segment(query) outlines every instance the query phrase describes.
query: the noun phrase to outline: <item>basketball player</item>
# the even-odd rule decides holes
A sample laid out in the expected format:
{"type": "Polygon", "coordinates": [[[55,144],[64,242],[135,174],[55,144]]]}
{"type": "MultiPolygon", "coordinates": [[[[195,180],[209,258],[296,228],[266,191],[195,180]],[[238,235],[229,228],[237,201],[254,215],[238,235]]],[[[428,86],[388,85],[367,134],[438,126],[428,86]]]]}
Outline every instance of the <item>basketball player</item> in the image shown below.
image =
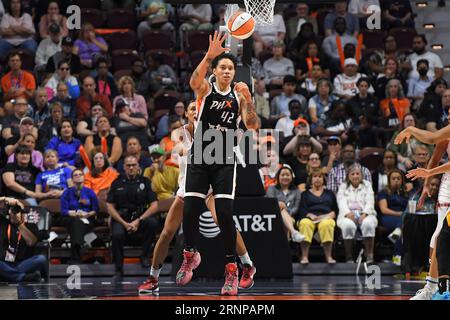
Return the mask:
{"type": "MultiPolygon", "coordinates": [[[[429,178],[434,175],[444,173],[441,181],[438,198],[438,224],[430,242],[430,247],[432,251],[429,274],[426,279],[427,283],[423,289],[419,290],[411,300],[431,300],[438,287],[444,286],[438,278],[441,273],[441,265],[437,262],[442,261],[445,266],[445,261],[448,260],[447,254],[442,252],[442,248],[448,246],[448,244],[443,244],[445,237],[440,237],[441,229],[445,223],[445,219],[450,209],[450,162],[436,168],[446,150],[450,158],[450,126],[447,126],[439,131],[433,132],[423,130],[413,127],[409,127],[403,130],[396,138],[395,143],[400,145],[405,138],[409,143],[409,139],[413,136],[420,141],[429,144],[436,144],[433,155],[428,165],[428,169],[420,168],[415,169],[408,172],[407,177],[412,179],[425,178],[424,187],[418,204],[419,208],[423,204],[425,197],[429,195],[428,188],[429,178]],[[440,259],[437,251],[441,251],[440,259]]],[[[446,90],[445,94],[450,95],[450,90],[446,90]]]]}
{"type": "Polygon", "coordinates": [[[213,191],[218,222],[224,242],[227,263],[225,267],[225,283],[221,291],[221,295],[237,295],[238,289],[238,271],[236,263],[236,230],[233,218],[233,205],[235,184],[236,162],[234,154],[235,140],[234,133],[239,127],[241,118],[247,129],[258,129],[258,120],[250,92],[246,84],[233,82],[236,70],[236,58],[227,52],[231,49],[221,47],[226,38],[225,34],[215,32],[213,36],[209,38],[209,47],[205,56],[191,76],[190,85],[196,96],[198,103],[198,119],[194,125],[194,141],[188,157],[186,173],[183,224],[183,230],[185,238],[185,248],[183,254],[183,263],[177,274],[176,282],[180,285],[186,285],[192,278],[192,271],[197,268],[201,260],[200,255],[196,250],[196,242],[199,226],[199,216],[203,202],[206,198],[210,184],[213,191]],[[209,67],[212,67],[214,79],[205,79],[209,67]]]}
{"type": "MultiPolygon", "coordinates": [[[[185,114],[189,123],[177,129],[172,132],[172,139],[175,143],[173,153],[179,156],[177,161],[179,165],[180,173],[178,181],[179,187],[176,198],[170,208],[166,218],[164,227],[158,240],[154,250],[150,275],[146,282],[139,287],[139,295],[157,294],[159,290],[158,278],[164,261],[167,255],[169,245],[182,222],[184,190],[185,178],[184,174],[186,169],[187,159],[187,155],[192,143],[193,124],[196,119],[196,104],[194,100],[187,106],[185,114]]],[[[242,269],[243,273],[239,285],[240,288],[247,289],[252,287],[254,282],[253,279],[256,270],[249,256],[241,235],[237,231],[236,250],[243,265],[242,269]]],[[[206,203],[216,223],[217,219],[214,207],[214,198],[208,197],[206,203]]]]}

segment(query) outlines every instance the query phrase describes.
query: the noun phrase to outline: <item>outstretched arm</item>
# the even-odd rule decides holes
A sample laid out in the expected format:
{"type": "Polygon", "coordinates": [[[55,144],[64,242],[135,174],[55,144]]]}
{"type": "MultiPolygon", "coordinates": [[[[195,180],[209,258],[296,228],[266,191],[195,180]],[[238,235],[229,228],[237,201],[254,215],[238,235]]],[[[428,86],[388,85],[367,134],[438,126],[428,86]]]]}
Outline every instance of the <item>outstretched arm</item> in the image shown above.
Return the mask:
{"type": "Polygon", "coordinates": [[[410,179],[415,180],[419,178],[428,178],[432,176],[441,174],[450,171],[450,162],[448,162],[440,166],[436,167],[432,169],[418,168],[408,171],[406,177],[410,179]]]}
{"type": "Polygon", "coordinates": [[[208,92],[209,88],[209,82],[205,79],[208,69],[212,62],[214,58],[225,52],[229,51],[231,49],[222,47],[222,45],[226,38],[226,35],[223,33],[219,33],[215,31],[213,37],[209,36],[209,47],[207,53],[203,59],[194,71],[191,77],[190,82],[190,86],[195,93],[197,97],[203,97],[208,92]]]}
{"type": "Polygon", "coordinates": [[[399,134],[396,138],[394,142],[396,144],[401,144],[405,139],[409,143],[410,138],[413,137],[422,142],[428,144],[436,144],[443,141],[450,139],[450,126],[447,126],[437,131],[433,132],[416,128],[411,126],[412,127],[408,127],[401,132],[399,134]]]}

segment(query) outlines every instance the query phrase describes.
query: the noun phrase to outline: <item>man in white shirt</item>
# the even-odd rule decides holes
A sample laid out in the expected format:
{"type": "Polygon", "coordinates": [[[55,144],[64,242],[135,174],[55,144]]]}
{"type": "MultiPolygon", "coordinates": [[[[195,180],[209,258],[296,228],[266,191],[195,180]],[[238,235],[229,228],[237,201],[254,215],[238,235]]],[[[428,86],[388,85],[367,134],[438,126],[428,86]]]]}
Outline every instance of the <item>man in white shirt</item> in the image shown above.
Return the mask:
{"type": "Polygon", "coordinates": [[[298,4],[296,9],[297,15],[291,18],[290,17],[286,23],[286,26],[289,40],[293,40],[297,35],[300,31],[303,24],[307,22],[312,23],[313,27],[315,33],[318,34],[318,29],[317,22],[315,18],[309,16],[309,7],[306,2],[302,2],[298,4]]]}
{"type": "Polygon", "coordinates": [[[410,79],[415,78],[419,78],[419,74],[417,70],[417,62],[422,59],[428,60],[429,64],[429,68],[427,76],[433,79],[437,79],[443,77],[443,65],[440,57],[436,54],[426,50],[427,41],[425,35],[421,34],[417,35],[413,38],[413,52],[408,58],[411,64],[412,71],[408,74],[410,79]]]}
{"type": "MultiPolygon", "coordinates": [[[[287,137],[293,135],[294,121],[298,119],[301,114],[301,104],[299,100],[294,99],[289,102],[289,106],[290,116],[288,117],[284,117],[279,119],[275,127],[276,130],[282,133],[283,133],[283,137],[287,137]]],[[[306,120],[302,119],[302,120],[307,124],[306,120]]]]}
{"type": "Polygon", "coordinates": [[[270,85],[281,86],[283,83],[283,78],[288,75],[294,76],[295,72],[294,65],[292,61],[284,56],[285,43],[281,40],[277,40],[274,44],[272,49],[273,57],[269,59],[264,62],[263,67],[267,73],[267,77],[265,80],[266,84],[270,85]]]}
{"type": "Polygon", "coordinates": [[[262,25],[256,24],[254,32],[252,36],[254,41],[254,48],[255,56],[258,57],[261,52],[265,49],[270,49],[274,42],[278,40],[284,41],[286,33],[286,26],[283,17],[279,14],[275,14],[273,18],[273,24],[267,25],[262,25]]]}
{"type": "Polygon", "coordinates": [[[293,75],[289,75],[284,77],[283,82],[283,92],[279,95],[273,98],[271,102],[271,120],[277,120],[281,118],[290,116],[289,106],[289,102],[294,99],[299,101],[301,105],[300,113],[304,114],[305,116],[308,115],[307,102],[305,97],[299,94],[295,93],[296,85],[296,79],[293,75]]]}
{"type": "Polygon", "coordinates": [[[184,33],[191,30],[208,31],[212,30],[213,26],[211,22],[212,14],[212,8],[210,4],[188,4],[183,7],[179,16],[182,23],[180,27],[180,36],[182,41],[185,37],[184,33]]]}
{"type": "Polygon", "coordinates": [[[357,39],[352,35],[347,34],[347,30],[346,23],[345,19],[341,17],[337,17],[334,23],[334,28],[335,32],[331,35],[325,38],[322,44],[323,49],[326,55],[331,59],[333,63],[340,65],[340,57],[339,50],[344,50],[345,45],[351,43],[357,46],[357,39]],[[337,47],[339,46],[338,40],[340,40],[341,48],[337,47]]]}
{"type": "MultiPolygon", "coordinates": [[[[358,80],[363,77],[368,77],[364,74],[357,72],[358,68],[358,64],[354,58],[346,58],[344,64],[344,72],[336,76],[334,80],[334,86],[335,90],[334,93],[341,98],[349,100],[353,97],[357,95],[359,92],[357,85],[358,80]]],[[[368,91],[370,93],[374,93],[374,89],[371,85],[368,91]]]]}

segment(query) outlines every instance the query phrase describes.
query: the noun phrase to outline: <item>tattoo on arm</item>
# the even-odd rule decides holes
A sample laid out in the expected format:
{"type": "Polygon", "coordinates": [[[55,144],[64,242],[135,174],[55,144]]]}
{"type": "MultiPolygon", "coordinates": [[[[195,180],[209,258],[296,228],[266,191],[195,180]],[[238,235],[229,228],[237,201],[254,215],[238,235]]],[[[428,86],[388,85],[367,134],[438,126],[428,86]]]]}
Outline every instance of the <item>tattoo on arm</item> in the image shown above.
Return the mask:
{"type": "Polygon", "coordinates": [[[257,114],[256,114],[254,105],[252,101],[248,102],[244,99],[242,99],[241,102],[242,108],[241,112],[242,112],[243,119],[245,120],[244,123],[248,129],[257,129],[258,125],[259,125],[258,118],[257,114]]]}

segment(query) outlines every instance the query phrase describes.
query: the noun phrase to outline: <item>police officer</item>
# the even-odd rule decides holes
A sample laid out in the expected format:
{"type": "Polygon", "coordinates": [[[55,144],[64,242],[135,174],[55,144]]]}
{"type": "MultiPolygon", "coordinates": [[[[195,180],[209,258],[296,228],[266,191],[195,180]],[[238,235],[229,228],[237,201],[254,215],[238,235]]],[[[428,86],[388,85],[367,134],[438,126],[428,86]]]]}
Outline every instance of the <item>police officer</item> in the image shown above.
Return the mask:
{"type": "Polygon", "coordinates": [[[124,256],[123,249],[125,241],[129,239],[138,239],[143,241],[142,245],[143,249],[141,260],[143,267],[149,268],[149,259],[151,252],[151,246],[155,236],[155,232],[158,226],[158,220],[154,215],[158,209],[156,194],[151,190],[151,181],[140,175],[138,159],[132,155],[127,155],[124,160],[124,170],[125,174],[117,178],[112,184],[107,197],[107,206],[108,212],[112,218],[111,228],[112,234],[112,244],[113,258],[115,265],[115,279],[118,280],[123,276],[123,260],[124,256]]]}

